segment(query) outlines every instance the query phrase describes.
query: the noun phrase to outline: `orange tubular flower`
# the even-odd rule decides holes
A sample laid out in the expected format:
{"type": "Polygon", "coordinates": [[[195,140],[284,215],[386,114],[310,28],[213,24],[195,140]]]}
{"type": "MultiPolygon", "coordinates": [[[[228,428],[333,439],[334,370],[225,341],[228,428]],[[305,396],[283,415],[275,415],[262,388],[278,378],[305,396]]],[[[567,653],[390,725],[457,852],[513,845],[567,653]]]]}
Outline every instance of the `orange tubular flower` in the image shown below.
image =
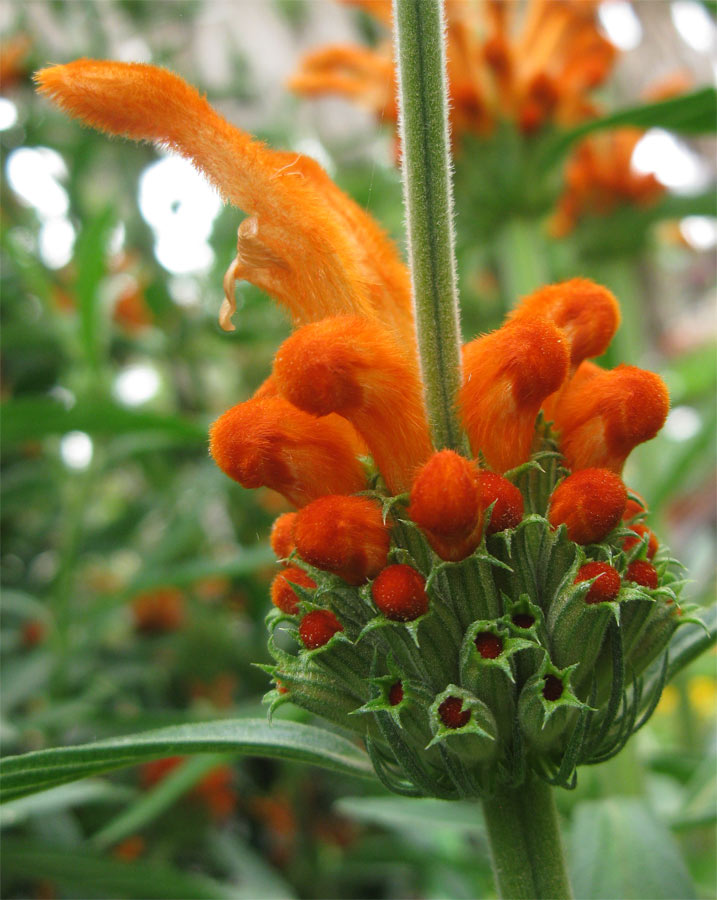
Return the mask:
{"type": "Polygon", "coordinates": [[[501,473],[529,460],[536,417],[545,399],[560,387],[568,372],[570,347],[564,332],[547,320],[535,318],[509,322],[501,328],[466,345],[463,353],[464,381],[459,400],[462,416],[474,453],[482,453],[489,467],[501,473]]]}
{"type": "Polygon", "coordinates": [[[666,386],[658,375],[631,366],[621,365],[613,370],[593,375],[580,383],[568,385],[554,414],[555,425],[561,434],[561,448],[569,466],[572,470],[592,467],[605,468],[617,473],[621,473],[626,457],[635,446],[654,437],[664,424],[669,408],[669,397],[666,386]]]}
{"type": "Polygon", "coordinates": [[[569,539],[579,544],[597,543],[605,538],[621,520],[627,501],[627,491],[620,478],[607,469],[589,468],[574,473],[557,486],[551,497],[548,518],[553,528],[566,523],[569,539]]]}
{"type": "Polygon", "coordinates": [[[415,362],[403,353],[389,332],[364,319],[352,317],[335,317],[305,326],[294,333],[280,348],[275,358],[274,375],[278,387],[292,404],[315,415],[337,413],[349,420],[365,440],[391,491],[397,494],[409,488],[412,471],[429,456],[431,447],[420,379],[415,362]]]}
{"type": "Polygon", "coordinates": [[[276,519],[272,527],[270,538],[271,547],[278,559],[287,559],[295,548],[293,536],[293,529],[296,518],[296,513],[284,513],[276,519]]]}
{"type": "Polygon", "coordinates": [[[52,97],[66,112],[103,131],[165,146],[190,159],[220,191],[227,200],[250,214],[239,227],[236,259],[226,277],[227,301],[222,317],[223,326],[230,329],[234,280],[245,278],[265,290],[288,309],[297,325],[337,314],[357,314],[383,323],[410,347],[415,340],[411,312],[408,274],[394,247],[364,210],[338,189],[316,162],[299,154],[271,150],[224,120],[194,88],[167,70],[143,64],[107,62],[85,59],[45,69],[36,75],[40,91],[52,97]]]}
{"type": "Polygon", "coordinates": [[[350,584],[358,585],[377,575],[386,564],[390,543],[389,529],[383,520],[379,506],[370,500],[360,497],[338,496],[324,496],[310,504],[298,513],[294,528],[294,536],[298,552],[305,561],[318,568],[337,574],[350,584]]]}
{"type": "MultiPolygon", "coordinates": [[[[549,123],[568,124],[595,112],[586,95],[609,75],[616,55],[615,47],[599,33],[596,3],[591,0],[529,0],[524,6],[524,15],[516,22],[515,4],[492,0],[482,6],[465,0],[450,0],[446,3],[447,57],[452,133],[458,139],[465,133],[489,133],[503,117],[512,120],[527,134],[533,134],[549,123]]],[[[343,45],[323,47],[308,54],[289,83],[293,90],[306,96],[337,94],[367,107],[383,119],[396,122],[395,80],[390,43],[386,41],[373,50],[343,45]]],[[[352,1],[388,27],[390,23],[390,4],[352,1]]]]}
{"type": "Polygon", "coordinates": [[[358,492],[366,486],[363,469],[355,454],[355,448],[347,434],[346,425],[336,416],[316,418],[294,407],[282,397],[268,397],[264,399],[253,399],[237,405],[226,412],[213,425],[210,432],[210,450],[218,466],[229,476],[247,488],[266,486],[278,491],[293,505],[302,506],[325,494],[358,492]]]}

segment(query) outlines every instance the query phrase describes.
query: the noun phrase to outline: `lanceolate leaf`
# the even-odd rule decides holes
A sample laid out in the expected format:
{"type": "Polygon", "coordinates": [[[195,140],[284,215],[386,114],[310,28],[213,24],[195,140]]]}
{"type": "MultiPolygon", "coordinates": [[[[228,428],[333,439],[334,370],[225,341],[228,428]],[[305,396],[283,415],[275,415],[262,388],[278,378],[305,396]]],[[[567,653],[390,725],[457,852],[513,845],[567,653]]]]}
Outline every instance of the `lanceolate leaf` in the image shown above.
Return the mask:
{"type": "Polygon", "coordinates": [[[262,719],[236,719],[175,726],[83,745],[38,751],[0,760],[0,801],[6,801],[92,775],[168,756],[221,752],[266,756],[303,762],[362,777],[373,777],[371,766],[364,751],[342,736],[318,727],[285,721],[275,721],[271,724],[262,719]]]}
{"type": "Polygon", "coordinates": [[[694,135],[714,132],[717,121],[717,90],[707,87],[697,91],[649,104],[642,104],[615,112],[608,115],[587,120],[571,130],[561,132],[545,142],[540,154],[539,163],[541,168],[548,168],[559,161],[575,142],[591,133],[623,126],[635,126],[647,129],[657,127],[685,134],[694,135]]]}

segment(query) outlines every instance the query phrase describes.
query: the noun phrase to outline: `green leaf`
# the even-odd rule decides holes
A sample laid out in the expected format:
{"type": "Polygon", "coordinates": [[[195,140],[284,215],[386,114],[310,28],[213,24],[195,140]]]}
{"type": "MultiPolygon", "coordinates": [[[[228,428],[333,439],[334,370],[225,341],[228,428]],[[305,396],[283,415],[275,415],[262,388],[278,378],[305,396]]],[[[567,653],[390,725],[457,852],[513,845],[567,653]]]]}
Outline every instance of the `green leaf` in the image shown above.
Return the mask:
{"type": "Polygon", "coordinates": [[[235,887],[198,874],[181,872],[165,864],[150,863],[140,860],[129,863],[74,848],[69,853],[67,848],[44,845],[6,837],[3,841],[3,873],[5,878],[12,876],[20,878],[45,879],[59,884],[69,896],[93,896],[161,899],[174,900],[200,900],[218,898],[230,900],[236,896],[235,887]]]}
{"type": "Polygon", "coordinates": [[[110,206],[84,225],[78,238],[74,256],[77,269],[76,290],[80,313],[80,332],[85,353],[90,366],[96,370],[100,364],[99,318],[100,305],[99,288],[106,271],[107,242],[115,214],[110,206]]]}
{"type": "Polygon", "coordinates": [[[548,168],[559,161],[575,142],[591,133],[623,126],[635,126],[647,129],[655,127],[692,135],[714,133],[717,120],[717,91],[710,86],[697,91],[653,103],[643,104],[614,112],[604,116],[587,120],[574,128],[557,134],[547,139],[539,152],[538,163],[540,168],[548,168]]]}
{"type": "Polygon", "coordinates": [[[170,435],[180,441],[190,443],[207,442],[207,427],[175,416],[128,409],[106,400],[89,402],[81,399],[69,410],[60,402],[46,396],[12,399],[3,404],[0,410],[2,418],[2,443],[6,446],[30,440],[40,439],[53,434],[60,434],[73,430],[81,430],[90,434],[123,435],[129,432],[158,432],[170,435]]]}
{"type": "Polygon", "coordinates": [[[572,882],[575,896],[587,900],[594,898],[620,898],[624,900],[666,900],[694,898],[696,894],[676,843],[665,827],[657,821],[643,802],[635,797],[617,796],[601,800],[581,803],[575,808],[569,840],[572,882]]]}
{"type": "Polygon", "coordinates": [[[456,832],[473,837],[485,837],[485,831],[482,813],[478,804],[464,801],[448,801],[429,798],[390,797],[351,797],[339,799],[335,805],[340,813],[354,820],[383,826],[400,830],[444,830],[456,832]]]}
{"type": "Polygon", "coordinates": [[[23,797],[3,805],[0,809],[0,828],[14,826],[29,817],[88,804],[117,803],[125,802],[132,797],[134,790],[99,779],[89,779],[81,783],[62,785],[47,791],[42,794],[23,797]]]}
{"type": "Polygon", "coordinates": [[[346,774],[364,777],[374,777],[366,752],[342,736],[322,728],[286,721],[275,721],[271,724],[262,719],[234,719],[173,726],[138,734],[109,739],[90,744],[37,751],[18,756],[8,757],[0,761],[0,803],[89,776],[159,758],[177,755],[225,752],[288,759],[324,767],[346,774]]]}

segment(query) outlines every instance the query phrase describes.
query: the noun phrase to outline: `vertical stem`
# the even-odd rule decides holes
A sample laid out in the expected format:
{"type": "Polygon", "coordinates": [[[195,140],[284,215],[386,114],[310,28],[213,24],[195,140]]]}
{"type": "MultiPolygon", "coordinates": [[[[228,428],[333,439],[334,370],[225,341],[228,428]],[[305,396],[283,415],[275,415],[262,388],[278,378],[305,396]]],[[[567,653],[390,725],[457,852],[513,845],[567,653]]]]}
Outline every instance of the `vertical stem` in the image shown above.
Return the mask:
{"type": "Polygon", "coordinates": [[[516,789],[501,789],[499,793],[484,802],[484,811],[497,887],[501,897],[516,900],[569,900],[572,894],[566,869],[556,808],[551,787],[534,776],[516,789]]]}
{"type": "Polygon", "coordinates": [[[461,381],[459,310],[454,247],[451,163],[449,152],[447,84],[445,70],[443,0],[394,0],[395,46],[398,71],[403,184],[408,236],[408,250],[415,309],[419,352],[428,418],[435,448],[461,449],[463,438],[455,407],[457,394],[461,381]]]}

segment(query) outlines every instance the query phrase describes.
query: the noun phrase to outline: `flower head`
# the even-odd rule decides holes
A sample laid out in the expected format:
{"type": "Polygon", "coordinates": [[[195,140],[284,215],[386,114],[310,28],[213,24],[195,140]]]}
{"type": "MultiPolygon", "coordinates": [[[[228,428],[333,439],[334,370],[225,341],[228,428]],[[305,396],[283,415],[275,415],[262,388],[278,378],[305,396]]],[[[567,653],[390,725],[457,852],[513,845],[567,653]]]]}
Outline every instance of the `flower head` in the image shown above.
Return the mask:
{"type": "MultiPolygon", "coordinates": [[[[395,248],[366,213],[338,189],[316,163],[300,155],[273,151],[227,123],[190,87],[170,72],[149,66],[82,60],[38,73],[39,87],[72,114],[104,130],[166,145],[189,157],[247,217],[239,228],[237,255],[226,278],[229,307],[235,279],[246,278],[269,292],[290,313],[296,329],[278,350],[272,375],[254,396],[229,410],[211,426],[211,453],[221,469],[246,487],[270,486],[298,509],[277,519],[270,541],[284,567],[274,580],[269,625],[275,687],[267,697],[272,706],[291,701],[367,738],[383,780],[397,790],[451,797],[482,794],[502,778],[514,784],[531,767],[548,779],[570,784],[577,763],[599,760],[626,738],[623,722],[635,721],[641,694],[617,683],[625,670],[636,680],[667,644],[677,624],[678,585],[662,549],[650,564],[630,539],[639,535],[620,472],[634,446],[656,434],[667,413],[667,391],[659,376],[626,365],[606,372],[590,360],[604,351],[620,322],[617,301],[609,291],[582,278],[548,286],[523,299],[505,325],[466,344],[457,407],[468,441],[452,449],[432,446],[406,271],[395,248]],[[616,667],[611,622],[624,616],[631,636],[616,667]],[[296,641],[293,653],[275,638],[283,630],[296,641]],[[583,730],[579,749],[573,745],[576,721],[583,730]],[[620,690],[621,704],[601,702],[620,690]]],[[[449,6],[451,39],[467,42],[460,64],[490,70],[489,90],[509,98],[524,121],[539,114],[563,115],[604,72],[605,43],[594,34],[593,2],[531,2],[517,45],[507,42],[507,4],[488,3],[494,40],[476,56],[468,6],[449,6]],[[561,59],[555,72],[540,67],[561,59]]]]}

